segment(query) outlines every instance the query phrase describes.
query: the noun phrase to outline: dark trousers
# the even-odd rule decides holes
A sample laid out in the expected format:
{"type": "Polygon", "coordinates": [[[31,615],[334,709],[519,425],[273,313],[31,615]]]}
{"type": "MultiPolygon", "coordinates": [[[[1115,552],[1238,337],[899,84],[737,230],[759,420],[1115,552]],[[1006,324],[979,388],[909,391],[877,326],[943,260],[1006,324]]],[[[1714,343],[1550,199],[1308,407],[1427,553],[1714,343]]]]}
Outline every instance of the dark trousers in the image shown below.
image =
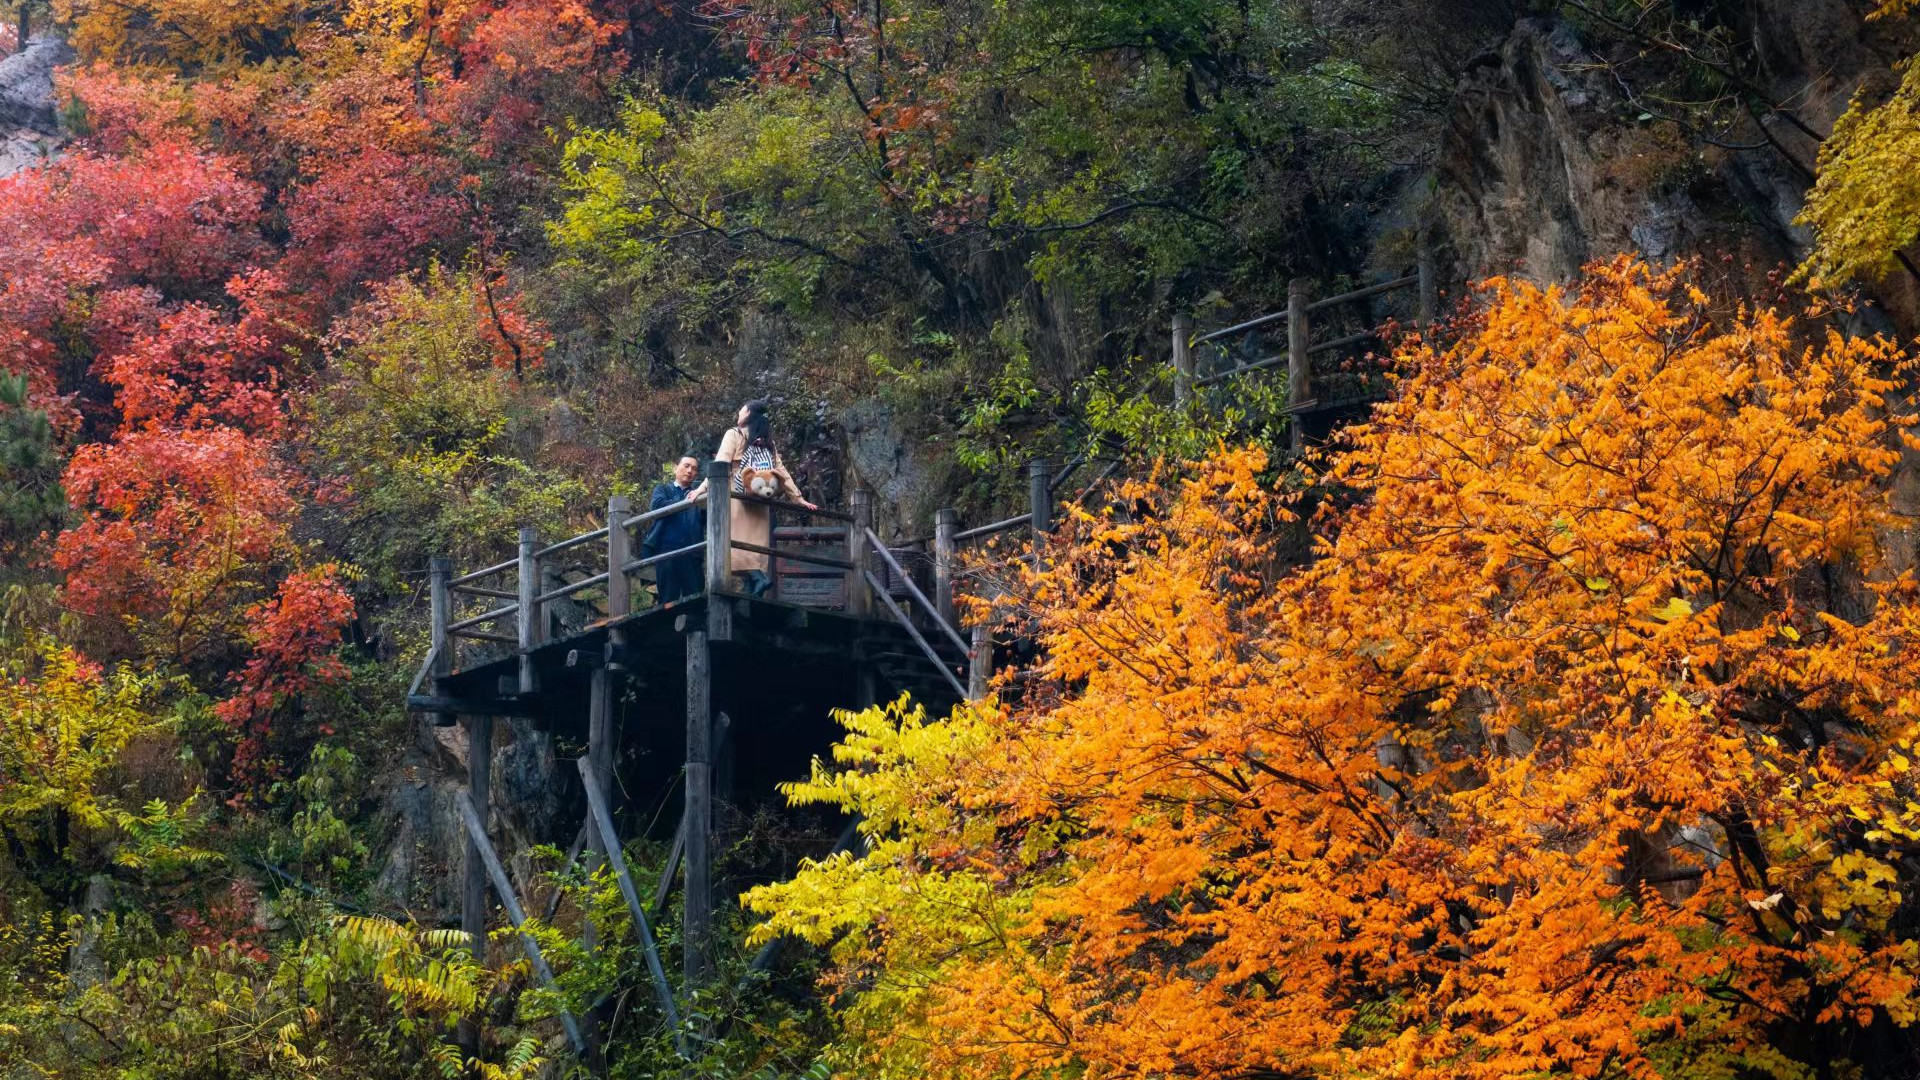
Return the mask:
{"type": "Polygon", "coordinates": [[[656,578],[660,603],[668,603],[699,594],[703,589],[703,567],[701,559],[695,554],[667,560],[656,566],[656,578]]]}

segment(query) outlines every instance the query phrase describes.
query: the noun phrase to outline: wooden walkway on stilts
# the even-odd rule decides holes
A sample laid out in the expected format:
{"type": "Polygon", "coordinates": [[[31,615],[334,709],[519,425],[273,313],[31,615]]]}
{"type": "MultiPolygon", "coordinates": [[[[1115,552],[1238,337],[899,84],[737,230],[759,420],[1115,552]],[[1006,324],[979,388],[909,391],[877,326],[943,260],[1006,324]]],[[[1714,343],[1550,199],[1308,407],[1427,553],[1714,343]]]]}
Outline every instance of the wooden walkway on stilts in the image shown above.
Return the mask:
{"type": "MultiPolygon", "coordinates": [[[[857,490],[845,512],[767,502],[776,516],[806,521],[773,529],[771,548],[747,544],[730,536],[730,499],[768,502],[730,492],[729,464],[706,464],[707,499],[636,514],[625,497],[609,498],[604,527],[544,546],[533,530],[521,529],[516,557],[462,574],[441,558],[431,565],[432,646],[408,692],[408,706],[467,728],[469,776],[461,810],[468,834],[461,917],[476,957],[485,957],[491,889],[517,929],[527,916],[488,834],[495,718],[521,717],[586,750],[579,764],[580,843],[600,856],[620,851],[618,790],[665,791],[682,784],[682,813],[665,875],[652,890],[656,915],[680,873],[683,977],[690,989],[710,978],[715,885],[712,848],[716,786],[771,792],[774,783],[799,777],[839,734],[828,713],[834,708],[875,704],[907,690],[934,711],[985,693],[993,656],[989,627],[959,625],[953,595],[957,553],[964,545],[1016,530],[1044,542],[1068,480],[1087,460],[1055,468],[1041,461],[1030,466],[1028,512],[966,530],[953,510],[940,510],[926,553],[890,549],[873,530],[871,495],[857,490]],[[637,605],[635,584],[669,558],[699,559],[705,592],[674,603],[637,605]],[[639,558],[635,539],[661,519],[700,510],[706,515],[702,540],[677,551],[639,558]],[[742,595],[730,570],[736,549],[766,554],[776,583],[771,598],[742,595]]],[[[1431,326],[1437,294],[1425,256],[1413,274],[1314,302],[1296,279],[1285,310],[1197,337],[1186,315],[1174,319],[1172,360],[1176,407],[1196,407],[1198,391],[1285,362],[1295,451],[1344,415],[1384,396],[1384,382],[1336,372],[1316,400],[1311,357],[1364,346],[1376,336],[1367,328],[1315,345],[1309,342],[1312,313],[1405,288],[1418,288],[1420,326],[1431,326]],[[1285,350],[1263,356],[1262,334],[1284,330],[1285,350]],[[1212,356],[1211,371],[1198,370],[1196,346],[1212,356]]],[[[610,860],[643,942],[656,1004],[677,1031],[678,1007],[653,941],[640,890],[617,857],[610,860]]],[[[593,1025],[562,1016],[574,1049],[590,1062],[600,1059],[593,1025]]],[[[532,935],[521,936],[536,975],[553,979],[532,935]]],[[[1113,473],[1115,461],[1083,488],[1082,499],[1113,473]]]]}
{"type": "MultiPolygon", "coordinates": [[[[580,760],[582,834],[596,856],[618,851],[616,791],[684,789],[674,862],[655,894],[664,901],[677,868],[681,883],[682,971],[689,987],[710,976],[714,894],[712,841],[717,769],[725,785],[764,792],[797,775],[835,739],[832,708],[871,704],[906,691],[936,710],[983,692],[991,655],[955,625],[952,593],[955,515],[943,512],[929,580],[920,583],[873,531],[869,498],[857,491],[847,512],[768,504],[779,517],[800,517],[806,525],[775,528],[772,547],[761,548],[730,537],[730,500],[728,464],[708,463],[706,498],[636,515],[624,497],[609,499],[605,527],[545,546],[532,530],[522,529],[515,558],[458,575],[445,559],[431,565],[432,646],[408,694],[408,706],[467,728],[469,775],[462,808],[468,834],[462,914],[476,956],[485,956],[492,891],[516,928],[528,917],[488,836],[495,718],[522,717],[587,750],[580,760]],[[694,559],[703,567],[704,592],[673,603],[635,604],[637,582],[667,558],[694,559]],[[705,519],[701,542],[645,559],[636,555],[637,539],[659,519],[700,511],[705,519]],[[768,598],[743,595],[731,571],[730,552],[742,549],[767,554],[775,585],[768,598]]],[[[644,942],[659,1006],[668,1018],[677,1014],[636,885],[621,883],[644,942]]],[[[568,1015],[562,1022],[578,1053],[595,1056],[591,1027],[568,1015]]],[[[531,935],[522,941],[538,977],[553,978],[531,935]]],[[[1052,497],[1041,468],[1041,498],[1052,497]]]]}

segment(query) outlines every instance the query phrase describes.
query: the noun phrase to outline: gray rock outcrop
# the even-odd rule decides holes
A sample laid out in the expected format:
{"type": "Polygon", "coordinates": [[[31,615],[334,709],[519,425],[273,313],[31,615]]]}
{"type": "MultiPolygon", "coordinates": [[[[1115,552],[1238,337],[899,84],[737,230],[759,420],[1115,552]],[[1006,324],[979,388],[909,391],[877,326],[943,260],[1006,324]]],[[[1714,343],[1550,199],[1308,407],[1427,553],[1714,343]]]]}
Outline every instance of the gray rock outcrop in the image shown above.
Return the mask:
{"type": "Polygon", "coordinates": [[[64,40],[50,33],[33,36],[26,48],[0,60],[0,178],[44,161],[55,155],[63,140],[53,75],[58,67],[73,61],[74,55],[64,40]]]}

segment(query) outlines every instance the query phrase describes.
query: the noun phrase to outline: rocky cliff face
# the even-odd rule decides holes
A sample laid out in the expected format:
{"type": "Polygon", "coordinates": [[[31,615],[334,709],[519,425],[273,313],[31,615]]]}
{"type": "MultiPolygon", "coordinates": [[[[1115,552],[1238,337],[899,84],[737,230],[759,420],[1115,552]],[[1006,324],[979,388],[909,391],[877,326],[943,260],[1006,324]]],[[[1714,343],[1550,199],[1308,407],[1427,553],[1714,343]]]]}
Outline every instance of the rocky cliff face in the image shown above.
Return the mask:
{"type": "MultiPolygon", "coordinates": [[[[1635,85],[1647,79],[1645,42],[1607,41],[1553,18],[1521,19],[1498,49],[1478,58],[1461,80],[1433,171],[1431,203],[1427,207],[1455,283],[1494,274],[1517,274],[1539,281],[1569,280],[1588,261],[1627,251],[1660,263],[1693,256],[1716,268],[1740,296],[1768,295],[1767,273],[1804,260],[1812,237],[1796,220],[1813,177],[1820,142],[1857,93],[1871,97],[1892,90],[1895,64],[1920,48],[1904,26],[1865,20],[1869,4],[1847,0],[1728,0],[1713,7],[1730,33],[1751,41],[1757,69],[1746,72],[1751,98],[1780,106],[1712,134],[1673,123],[1635,85]]],[[[1909,332],[1920,325],[1920,288],[1909,278],[1892,277],[1867,288],[1877,304],[1858,313],[1864,330],[1909,332]]],[[[1895,504],[1908,513],[1920,510],[1920,455],[1911,454],[1892,482],[1895,504]]],[[[1896,567],[1917,565],[1916,537],[1911,532],[1887,537],[1896,567]]],[[[1692,62],[1654,49],[1656,65],[1692,62]]]]}
{"type": "Polygon", "coordinates": [[[0,178],[42,161],[56,152],[62,140],[53,77],[56,68],[73,60],[73,54],[62,39],[48,34],[34,36],[25,49],[0,60],[0,178]]]}
{"type": "Polygon", "coordinates": [[[1742,74],[1753,100],[1765,99],[1781,108],[1756,110],[1756,118],[1703,130],[1670,116],[1647,85],[1696,61],[1647,42],[1582,32],[1559,18],[1522,19],[1498,49],[1475,60],[1461,81],[1435,165],[1432,208],[1458,279],[1514,271],[1539,280],[1567,279],[1588,260],[1627,250],[1661,262],[1677,257],[1735,255],[1736,264],[1764,269],[1803,258],[1809,237],[1796,223],[1819,143],[1858,89],[1871,93],[1891,84],[1893,63],[1913,49],[1893,28],[1865,21],[1863,5],[1847,0],[1748,0],[1716,6],[1727,33],[1752,41],[1758,67],[1742,74]]]}

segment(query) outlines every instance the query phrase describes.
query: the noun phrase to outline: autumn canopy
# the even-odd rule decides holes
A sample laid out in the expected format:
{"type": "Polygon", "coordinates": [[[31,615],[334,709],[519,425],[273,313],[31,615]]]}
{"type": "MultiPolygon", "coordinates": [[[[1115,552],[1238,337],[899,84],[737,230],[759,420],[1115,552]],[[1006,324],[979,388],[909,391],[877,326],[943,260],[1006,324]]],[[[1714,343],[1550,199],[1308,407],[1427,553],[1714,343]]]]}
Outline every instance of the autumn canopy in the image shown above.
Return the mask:
{"type": "Polygon", "coordinates": [[[885,1075],[1271,1075],[1404,1076],[1799,1075],[1818,1063],[1898,1047],[1920,991],[1905,859],[1920,830],[1911,761],[1916,730],[1916,587],[1885,542],[1897,525],[1883,489],[1902,452],[1889,395],[1905,362],[1893,347],[1765,310],[1716,310],[1678,274],[1618,261],[1569,289],[1490,281],[1483,311],[1446,350],[1412,346],[1399,395],[1327,456],[1310,562],[1295,569],[1280,547],[1299,500],[1257,451],[1222,452],[1193,473],[1132,485],[1126,513],[1082,514],[1043,572],[1014,584],[1046,644],[1046,660],[1002,683],[1001,701],[939,720],[895,708],[848,716],[851,737],[791,795],[861,812],[874,845],[748,895],[769,926],[833,944],[862,1062],[885,1075]]]}
{"type": "Polygon", "coordinates": [[[1920,1067],[1920,579],[1916,579],[1913,331],[1920,321],[1920,0],[0,0],[0,1080],[650,1080],[1111,1080],[1909,1080],[1920,1067]],[[782,538],[821,548],[801,583],[832,616],[742,604],[768,637],[827,626],[816,653],[759,663],[669,612],[651,625],[728,693],[749,682],[754,709],[695,771],[684,657],[625,653],[659,596],[607,520],[656,496],[682,454],[706,458],[749,399],[765,399],[784,461],[829,514],[782,538]],[[864,488],[892,587],[932,646],[856,605],[858,534],[834,534],[864,488]],[[828,715],[935,679],[974,640],[1001,665],[990,694],[946,713],[913,699],[828,715]],[[960,624],[936,628],[945,525],[1010,526],[958,565],[960,624]],[[574,759],[611,764],[615,844],[591,842],[574,759]],[[693,959],[654,985],[633,914],[642,901],[661,951],[693,959]],[[498,847],[509,888],[488,876],[459,802],[477,783],[479,831],[498,847]],[[711,843],[685,854],[693,803],[713,812],[711,843]],[[685,916],[698,860],[714,910],[685,916]]]}

